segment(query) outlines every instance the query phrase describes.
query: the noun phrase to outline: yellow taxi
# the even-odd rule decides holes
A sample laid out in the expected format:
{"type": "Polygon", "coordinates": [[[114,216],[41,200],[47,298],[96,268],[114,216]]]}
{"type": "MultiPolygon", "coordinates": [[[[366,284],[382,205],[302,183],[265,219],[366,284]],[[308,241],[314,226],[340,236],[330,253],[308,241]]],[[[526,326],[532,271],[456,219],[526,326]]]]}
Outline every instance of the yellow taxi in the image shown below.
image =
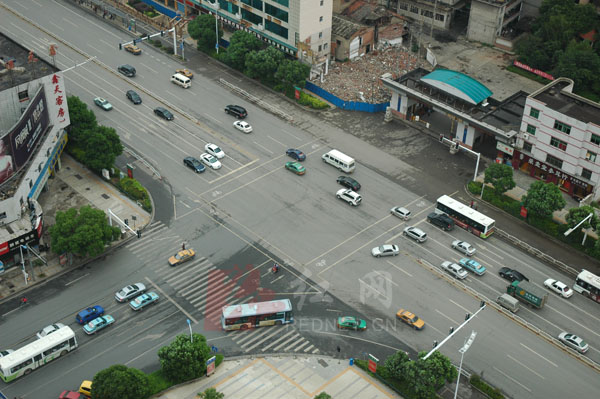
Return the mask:
{"type": "Polygon", "coordinates": [[[195,256],[195,251],[192,249],[187,249],[185,250],[179,251],[178,253],[173,256],[170,257],[168,261],[170,266],[175,266],[181,264],[194,258],[195,256]]]}
{"type": "Polygon", "coordinates": [[[137,55],[141,54],[142,50],[138,47],[132,44],[128,44],[124,46],[124,48],[125,50],[135,55],[137,55]]]}
{"type": "Polygon", "coordinates": [[[182,74],[183,75],[190,79],[193,79],[193,73],[189,70],[185,68],[181,69],[176,69],[176,73],[182,74]]]}
{"type": "Polygon", "coordinates": [[[80,393],[89,398],[91,397],[92,383],[92,381],[86,380],[84,380],[81,384],[79,388],[79,393],[80,393]]]}
{"type": "Polygon", "coordinates": [[[403,322],[416,329],[417,330],[422,330],[425,324],[424,321],[414,314],[404,309],[401,309],[397,312],[396,317],[403,322]]]}

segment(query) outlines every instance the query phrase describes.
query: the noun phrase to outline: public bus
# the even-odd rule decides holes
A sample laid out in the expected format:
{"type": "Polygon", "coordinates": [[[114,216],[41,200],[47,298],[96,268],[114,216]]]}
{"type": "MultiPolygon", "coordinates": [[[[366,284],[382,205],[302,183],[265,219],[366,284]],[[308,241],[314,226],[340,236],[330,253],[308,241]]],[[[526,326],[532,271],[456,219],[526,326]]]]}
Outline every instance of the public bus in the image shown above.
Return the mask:
{"type": "Polygon", "coordinates": [[[573,286],[574,291],[578,292],[588,297],[597,302],[600,302],[600,277],[584,269],[578,274],[578,275],[573,286]]]}
{"type": "Polygon", "coordinates": [[[65,326],[42,338],[40,338],[7,355],[0,358],[0,377],[3,381],[8,382],[24,375],[27,375],[37,368],[42,366],[60,357],[77,348],[78,344],[73,330],[69,327],[65,326]]]}
{"type": "Polygon", "coordinates": [[[482,238],[487,238],[494,232],[495,226],[495,220],[490,218],[470,207],[446,195],[444,195],[438,198],[435,211],[444,213],[451,217],[455,222],[455,224],[482,238]]]}
{"type": "Polygon", "coordinates": [[[245,330],[252,328],[266,326],[279,325],[293,323],[292,305],[289,299],[280,299],[271,301],[232,305],[223,307],[221,319],[222,328],[227,331],[234,330],[245,330]]]}

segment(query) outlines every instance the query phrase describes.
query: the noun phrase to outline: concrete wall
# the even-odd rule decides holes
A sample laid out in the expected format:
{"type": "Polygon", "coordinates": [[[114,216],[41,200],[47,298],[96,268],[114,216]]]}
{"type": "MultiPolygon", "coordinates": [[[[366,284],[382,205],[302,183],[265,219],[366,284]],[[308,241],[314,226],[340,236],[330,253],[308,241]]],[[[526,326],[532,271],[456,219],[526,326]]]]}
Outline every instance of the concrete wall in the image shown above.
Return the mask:
{"type": "Polygon", "coordinates": [[[323,0],[323,5],[321,5],[321,0],[292,0],[290,3],[290,11],[294,18],[294,26],[298,32],[300,42],[305,42],[310,43],[310,47],[314,54],[318,56],[328,55],[330,51],[329,46],[331,39],[332,15],[333,0],[323,0]],[[319,45],[321,49],[319,52],[319,45]]]}
{"type": "Polygon", "coordinates": [[[501,27],[504,6],[491,5],[487,3],[473,0],[471,4],[471,8],[467,32],[467,37],[469,40],[476,41],[492,45],[494,45],[496,38],[501,27]]]}

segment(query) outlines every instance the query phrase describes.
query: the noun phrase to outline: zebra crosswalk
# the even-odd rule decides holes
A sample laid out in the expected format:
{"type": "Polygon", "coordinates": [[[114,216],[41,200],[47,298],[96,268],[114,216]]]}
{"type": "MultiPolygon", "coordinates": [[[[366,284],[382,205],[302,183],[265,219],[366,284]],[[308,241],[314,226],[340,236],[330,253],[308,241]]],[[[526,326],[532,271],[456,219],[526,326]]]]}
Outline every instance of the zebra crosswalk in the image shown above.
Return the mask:
{"type": "MultiPolygon", "coordinates": [[[[207,258],[197,253],[194,259],[176,267],[177,273],[173,272],[174,268],[168,265],[165,254],[174,253],[181,249],[182,238],[160,222],[154,222],[145,230],[141,239],[129,244],[125,247],[146,264],[166,284],[174,290],[174,297],[187,302],[204,320],[205,327],[220,329],[220,319],[223,306],[240,304],[259,300],[257,296],[259,291],[240,284],[225,271],[219,269],[207,258]]],[[[318,353],[319,349],[313,345],[292,325],[266,327],[242,331],[229,332],[228,336],[245,352],[291,352],[318,353]]]]}

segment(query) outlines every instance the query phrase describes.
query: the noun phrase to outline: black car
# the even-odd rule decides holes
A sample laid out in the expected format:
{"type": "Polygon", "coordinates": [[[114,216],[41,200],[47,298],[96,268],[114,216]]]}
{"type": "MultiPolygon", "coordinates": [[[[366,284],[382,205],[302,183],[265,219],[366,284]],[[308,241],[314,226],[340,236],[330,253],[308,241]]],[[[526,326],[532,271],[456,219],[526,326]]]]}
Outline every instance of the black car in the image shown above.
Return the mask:
{"type": "Polygon", "coordinates": [[[248,115],[246,110],[242,107],[237,105],[228,105],[225,107],[225,111],[227,114],[231,114],[235,116],[239,119],[244,119],[248,115]]]}
{"type": "Polygon", "coordinates": [[[502,267],[499,271],[499,275],[503,278],[508,280],[512,282],[517,281],[523,281],[521,280],[529,281],[529,279],[516,270],[508,268],[509,267],[502,267]]]}
{"type": "Polygon", "coordinates": [[[431,223],[445,230],[446,231],[452,230],[454,226],[454,222],[450,217],[445,214],[439,214],[435,212],[432,213],[431,213],[427,216],[427,220],[431,223]]]}
{"type": "Polygon", "coordinates": [[[201,173],[205,171],[205,166],[197,159],[193,157],[185,157],[183,161],[185,166],[189,167],[197,173],[201,173]]]}
{"type": "Polygon", "coordinates": [[[137,105],[142,103],[141,97],[138,94],[138,93],[133,90],[128,90],[126,93],[126,97],[132,102],[137,105]]]}
{"type": "Polygon", "coordinates": [[[136,69],[133,66],[126,64],[118,66],[118,70],[119,72],[128,77],[134,77],[136,73],[136,69]]]}
{"type": "Polygon", "coordinates": [[[359,191],[361,187],[361,186],[358,181],[350,177],[346,176],[339,176],[337,179],[337,183],[338,183],[354,191],[359,191]]]}
{"type": "Polygon", "coordinates": [[[166,120],[170,121],[174,119],[174,117],[172,113],[166,109],[162,107],[158,107],[154,109],[154,113],[162,118],[166,119],[166,120]]]}

